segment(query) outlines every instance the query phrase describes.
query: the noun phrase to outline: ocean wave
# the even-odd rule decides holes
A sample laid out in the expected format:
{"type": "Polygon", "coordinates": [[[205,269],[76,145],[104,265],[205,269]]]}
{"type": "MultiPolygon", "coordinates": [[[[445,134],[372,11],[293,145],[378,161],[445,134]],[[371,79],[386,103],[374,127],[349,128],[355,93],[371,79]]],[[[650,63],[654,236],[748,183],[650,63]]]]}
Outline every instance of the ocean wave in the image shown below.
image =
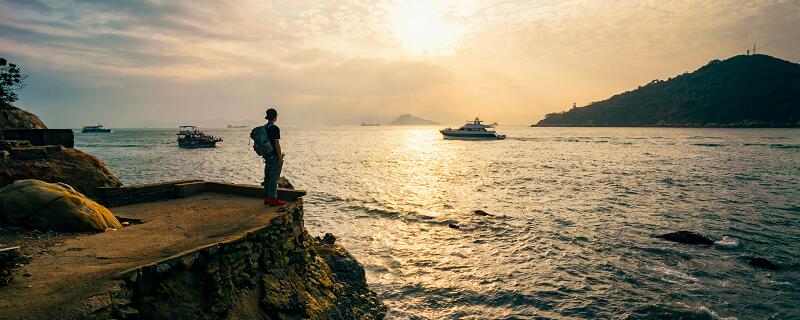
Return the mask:
{"type": "Polygon", "coordinates": [[[686,281],[695,282],[699,279],[684,272],[664,266],[660,266],[656,267],[648,267],[649,270],[657,272],[662,275],[661,280],[672,283],[685,283],[686,281]]]}
{"type": "Polygon", "coordinates": [[[694,143],[690,145],[696,146],[709,147],[722,147],[726,146],[725,144],[711,143],[694,143]]]}
{"type": "Polygon", "coordinates": [[[670,319],[693,320],[737,320],[737,317],[723,317],[707,307],[703,305],[695,306],[691,306],[681,303],[677,303],[672,305],[658,304],[649,305],[629,313],[622,317],[622,319],[630,320],[639,319],[670,319]]]}
{"type": "Polygon", "coordinates": [[[796,212],[800,213],[800,207],[788,207],[784,208],[779,208],[786,211],[794,212],[796,212]]]}
{"type": "Polygon", "coordinates": [[[769,147],[775,149],[800,149],[800,144],[770,144],[769,147]]]}

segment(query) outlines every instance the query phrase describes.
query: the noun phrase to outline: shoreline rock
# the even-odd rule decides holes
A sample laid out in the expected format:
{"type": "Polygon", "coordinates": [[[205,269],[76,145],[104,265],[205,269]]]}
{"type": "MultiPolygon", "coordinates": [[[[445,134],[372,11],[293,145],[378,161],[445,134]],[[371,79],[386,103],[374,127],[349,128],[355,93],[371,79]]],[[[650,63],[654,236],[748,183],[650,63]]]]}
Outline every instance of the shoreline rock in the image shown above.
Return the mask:
{"type": "Polygon", "coordinates": [[[103,162],[95,157],[76,149],[66,148],[59,146],[46,146],[42,147],[28,147],[12,150],[0,160],[0,187],[10,184],[17,180],[34,179],[52,183],[66,183],[90,198],[96,198],[97,194],[95,189],[99,187],[120,187],[122,183],[103,162]]]}
{"type": "Polygon", "coordinates": [[[748,264],[754,267],[762,269],[775,270],[781,270],[780,266],[779,266],[764,258],[758,257],[752,257],[751,259],[750,257],[748,264]]]}
{"type": "Polygon", "coordinates": [[[656,238],[660,238],[668,241],[686,244],[695,245],[713,245],[714,241],[705,236],[689,231],[683,231],[674,232],[655,236],[656,238]]]}
{"type": "Polygon", "coordinates": [[[477,209],[479,210],[474,210],[473,213],[478,216],[490,216],[492,215],[483,210],[477,209]]]}
{"type": "MultiPolygon", "coordinates": [[[[103,162],[93,156],[73,148],[65,148],[59,145],[33,146],[28,140],[0,140],[0,188],[18,180],[34,179],[52,183],[66,183],[88,197],[96,198],[96,187],[120,187],[122,183],[103,162]]],[[[44,123],[34,114],[0,101],[0,106],[4,129],[47,129],[44,123]]]]}
{"type": "Polygon", "coordinates": [[[283,215],[275,218],[261,229],[251,231],[243,237],[209,247],[202,248],[121,273],[114,288],[83,300],[82,317],[88,319],[337,319],[383,319],[388,309],[368,287],[363,266],[340,245],[335,244],[330,234],[323,239],[313,237],[305,230],[302,205],[293,207],[283,215]]]}
{"type": "Polygon", "coordinates": [[[32,113],[31,113],[7,103],[0,101],[0,116],[2,120],[2,125],[3,129],[47,129],[47,127],[39,117],[32,113]]]}
{"type": "Polygon", "coordinates": [[[54,184],[30,179],[16,181],[0,189],[0,222],[8,225],[46,230],[69,232],[102,232],[109,228],[121,229],[122,225],[108,209],[87,198],[68,185],[62,183],[54,184]]]}

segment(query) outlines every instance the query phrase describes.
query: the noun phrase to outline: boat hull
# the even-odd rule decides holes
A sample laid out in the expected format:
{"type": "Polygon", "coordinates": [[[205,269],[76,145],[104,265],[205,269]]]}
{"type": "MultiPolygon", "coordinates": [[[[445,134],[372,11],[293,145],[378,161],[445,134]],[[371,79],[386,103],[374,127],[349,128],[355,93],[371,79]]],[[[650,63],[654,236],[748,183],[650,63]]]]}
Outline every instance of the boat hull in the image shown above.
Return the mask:
{"type": "Polygon", "coordinates": [[[111,129],[107,129],[103,128],[105,129],[82,129],[81,133],[111,133],[112,131],[111,129]]]}
{"type": "Polygon", "coordinates": [[[179,140],[179,147],[184,148],[194,149],[195,148],[215,148],[216,146],[216,142],[218,141],[198,142],[180,142],[179,140]]]}
{"type": "Polygon", "coordinates": [[[458,140],[500,140],[505,139],[505,135],[499,135],[492,132],[486,133],[461,133],[459,132],[442,130],[441,132],[445,139],[458,140]]]}

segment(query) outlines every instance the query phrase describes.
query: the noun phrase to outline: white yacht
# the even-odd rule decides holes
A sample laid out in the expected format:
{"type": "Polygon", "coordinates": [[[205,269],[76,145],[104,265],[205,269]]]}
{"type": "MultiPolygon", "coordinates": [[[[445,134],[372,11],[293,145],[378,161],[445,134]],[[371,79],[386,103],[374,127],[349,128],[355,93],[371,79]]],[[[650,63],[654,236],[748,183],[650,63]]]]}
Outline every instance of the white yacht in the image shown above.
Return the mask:
{"type": "Polygon", "coordinates": [[[463,126],[456,130],[449,128],[440,130],[445,139],[455,139],[478,140],[494,140],[505,139],[505,135],[497,134],[495,130],[487,130],[494,128],[494,125],[484,125],[480,119],[477,116],[473,121],[469,121],[463,126]]]}
{"type": "Polygon", "coordinates": [[[101,124],[96,124],[98,125],[85,126],[83,127],[82,132],[83,133],[111,133],[112,131],[111,129],[107,128],[106,128],[101,124]]]}

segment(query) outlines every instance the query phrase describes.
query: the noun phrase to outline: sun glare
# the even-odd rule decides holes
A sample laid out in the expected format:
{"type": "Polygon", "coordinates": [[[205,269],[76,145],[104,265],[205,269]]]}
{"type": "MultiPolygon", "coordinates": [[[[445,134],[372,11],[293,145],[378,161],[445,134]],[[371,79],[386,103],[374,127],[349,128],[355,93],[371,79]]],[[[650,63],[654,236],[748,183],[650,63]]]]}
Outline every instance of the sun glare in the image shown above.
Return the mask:
{"type": "Polygon", "coordinates": [[[409,54],[418,55],[445,55],[453,53],[455,43],[462,33],[459,27],[445,20],[445,7],[432,1],[408,0],[399,0],[390,14],[390,18],[395,36],[402,46],[409,54]]]}

